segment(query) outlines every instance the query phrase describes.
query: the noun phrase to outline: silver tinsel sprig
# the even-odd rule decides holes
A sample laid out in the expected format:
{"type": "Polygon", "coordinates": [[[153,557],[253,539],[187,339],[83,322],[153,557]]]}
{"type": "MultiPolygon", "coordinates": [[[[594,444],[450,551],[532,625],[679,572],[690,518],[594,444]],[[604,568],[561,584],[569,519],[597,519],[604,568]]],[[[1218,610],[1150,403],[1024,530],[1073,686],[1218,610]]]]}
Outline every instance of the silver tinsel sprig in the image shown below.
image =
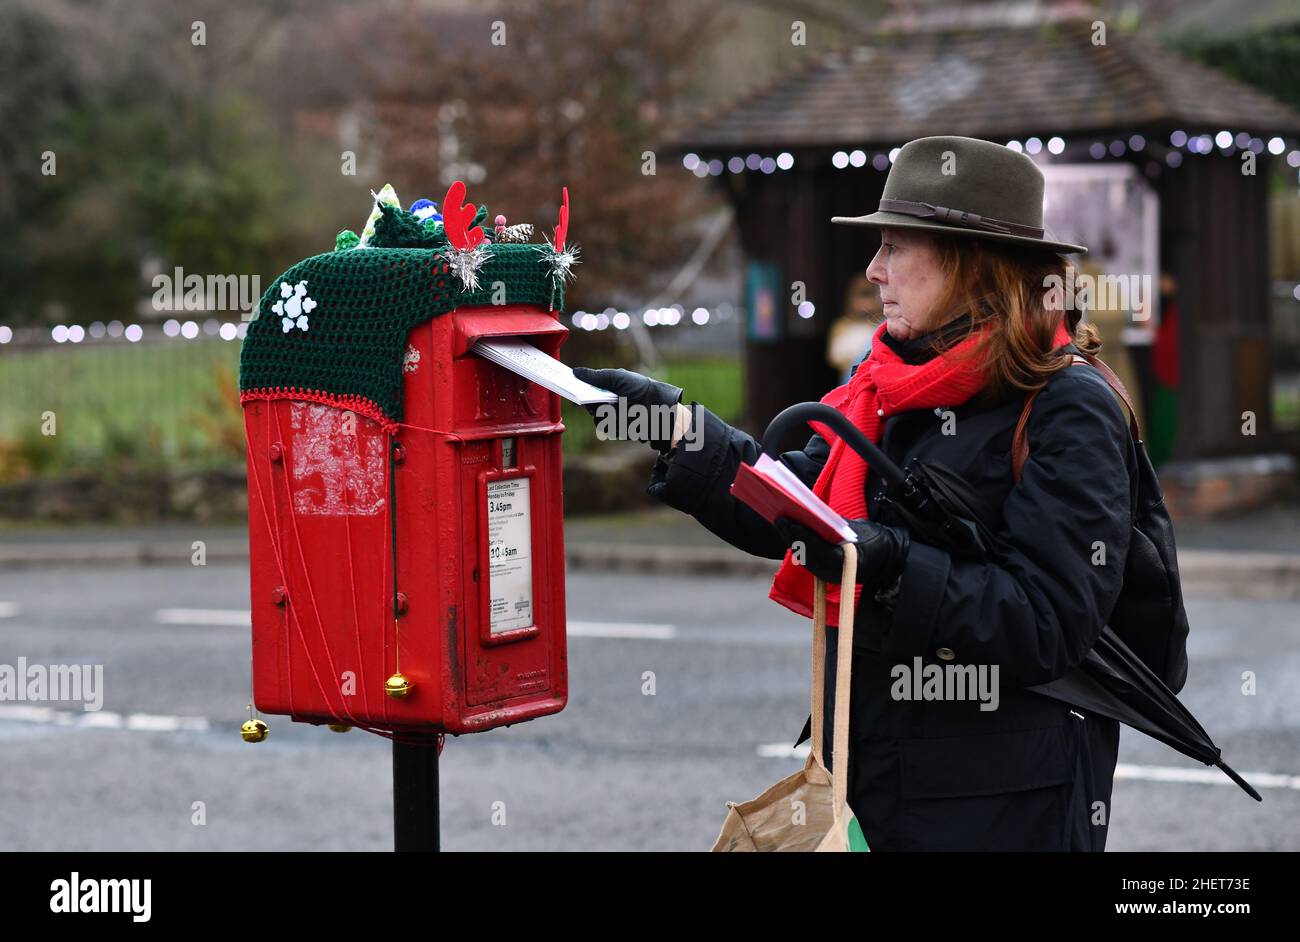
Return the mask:
{"type": "Polygon", "coordinates": [[[538,246],[542,255],[541,262],[549,267],[551,277],[556,287],[567,281],[573,280],[575,274],[572,269],[579,263],[580,249],[578,243],[567,243],[563,251],[557,251],[550,239],[545,239],[545,247],[538,246]]]}
{"type": "Polygon", "coordinates": [[[472,249],[452,249],[448,256],[448,263],[451,270],[462,283],[462,292],[473,292],[479,289],[479,272],[490,256],[491,252],[487,242],[481,242],[472,249]]]}
{"type": "Polygon", "coordinates": [[[577,243],[567,243],[563,251],[558,251],[548,237],[544,245],[537,247],[541,255],[539,262],[549,267],[551,285],[551,305],[555,303],[555,295],[565,281],[574,279],[573,267],[579,263],[580,248],[577,243]]]}

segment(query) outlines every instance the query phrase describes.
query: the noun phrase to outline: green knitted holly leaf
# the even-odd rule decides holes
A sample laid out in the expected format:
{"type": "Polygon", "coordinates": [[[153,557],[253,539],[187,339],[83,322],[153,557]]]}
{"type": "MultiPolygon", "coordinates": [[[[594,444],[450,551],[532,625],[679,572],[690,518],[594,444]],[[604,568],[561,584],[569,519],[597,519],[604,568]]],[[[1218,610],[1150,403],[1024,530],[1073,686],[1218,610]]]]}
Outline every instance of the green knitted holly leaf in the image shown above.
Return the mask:
{"type": "Polygon", "coordinates": [[[379,203],[380,217],[375,224],[375,234],[367,244],[373,248],[437,248],[446,244],[446,239],[426,229],[422,222],[413,214],[398,207],[379,203]]]}

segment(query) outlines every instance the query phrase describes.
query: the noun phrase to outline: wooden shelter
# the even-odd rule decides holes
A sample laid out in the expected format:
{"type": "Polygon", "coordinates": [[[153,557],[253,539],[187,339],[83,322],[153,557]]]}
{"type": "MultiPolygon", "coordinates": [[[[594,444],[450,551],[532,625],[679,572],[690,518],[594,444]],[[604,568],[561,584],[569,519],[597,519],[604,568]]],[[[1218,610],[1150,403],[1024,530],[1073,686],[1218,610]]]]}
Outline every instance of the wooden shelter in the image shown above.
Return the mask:
{"type": "Polygon", "coordinates": [[[893,21],[679,130],[670,143],[701,176],[712,175],[735,206],[743,252],[780,290],[774,324],[750,332],[745,347],[747,421],[754,430],[791,402],[818,398],[839,381],[825,361],[826,334],[852,274],[863,271],[880,242],[873,231],[829,224],[832,215],[859,215],[876,209],[893,149],[915,137],[958,133],[1027,149],[1042,164],[1128,163],[1139,169],[1158,197],[1158,266],[1178,279],[1181,386],[1176,459],[1262,453],[1280,447],[1272,429],[1267,204],[1270,163],[1296,159],[1300,115],[1257,91],[1136,35],[1111,29],[1098,44],[1095,11],[1012,15],[976,8],[893,21]],[[798,312],[789,286],[803,282],[816,313],[798,312]],[[1243,436],[1241,414],[1250,409],[1258,416],[1257,435],[1243,436]],[[1256,174],[1243,174],[1246,152],[1254,154],[1256,174]]]}

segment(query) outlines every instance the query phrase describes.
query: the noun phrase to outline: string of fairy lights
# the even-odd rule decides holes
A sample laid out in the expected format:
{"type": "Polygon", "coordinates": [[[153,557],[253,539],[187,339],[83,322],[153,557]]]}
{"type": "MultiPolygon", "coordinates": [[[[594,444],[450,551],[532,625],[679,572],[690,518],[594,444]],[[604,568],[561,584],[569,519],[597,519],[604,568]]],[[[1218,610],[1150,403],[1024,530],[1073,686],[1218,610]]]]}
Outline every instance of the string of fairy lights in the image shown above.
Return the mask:
{"type": "MultiPolygon", "coordinates": [[[[685,307],[680,304],[657,308],[651,307],[640,312],[638,316],[645,328],[674,327],[684,323],[702,326],[732,321],[737,318],[737,310],[731,303],[723,302],[710,309],[704,306],[696,306],[691,310],[688,318],[685,307]]],[[[571,323],[577,329],[586,331],[625,330],[632,326],[633,313],[607,306],[603,311],[595,313],[579,310],[571,314],[571,323]]]]}
{"type": "MultiPolygon", "coordinates": [[[[1300,180],[1300,144],[1280,136],[1261,137],[1244,130],[1189,131],[1177,129],[1169,133],[1167,140],[1150,140],[1139,132],[1123,137],[1066,140],[1063,136],[1006,140],[1007,148],[1033,156],[1081,158],[1085,155],[1094,160],[1147,157],[1145,169],[1149,176],[1182,166],[1186,159],[1213,155],[1232,157],[1247,153],[1283,158],[1300,180]]],[[[112,340],[136,343],[160,332],[164,338],[191,340],[218,338],[227,341],[242,340],[247,333],[248,321],[186,320],[171,318],[159,325],[111,321],[26,329],[23,334],[44,333],[57,344],[112,340]]],[[[645,328],[716,325],[737,319],[737,310],[725,302],[712,307],[696,306],[688,312],[682,304],[646,308],[636,313],[610,306],[599,312],[579,310],[569,315],[573,328],[585,331],[628,330],[636,316],[645,328]]],[[[796,162],[793,153],[783,150],[773,156],[756,153],[706,159],[693,152],[682,157],[683,168],[701,178],[750,172],[766,175],[793,170],[796,162]]],[[[830,154],[830,165],[837,170],[871,168],[886,173],[900,152],[897,146],[887,150],[841,149],[830,154]]],[[[10,326],[0,325],[0,345],[12,343],[19,334],[10,326]]],[[[815,315],[816,305],[806,300],[797,307],[798,316],[807,320],[815,315]]],[[[1293,287],[1292,296],[1300,302],[1300,283],[1293,287]]]]}
{"type": "Polygon", "coordinates": [[[77,344],[96,341],[117,341],[137,343],[160,334],[165,338],[192,340],[215,337],[227,341],[242,340],[246,334],[249,323],[225,321],[215,318],[182,321],[172,318],[160,324],[123,323],[119,320],[93,322],[89,325],[73,324],[61,324],[48,328],[20,328],[16,330],[6,325],[0,325],[0,344],[29,340],[52,340],[57,344],[77,344]]]}
{"type": "MultiPolygon", "coordinates": [[[[1295,141],[1276,136],[1265,138],[1243,131],[1189,132],[1178,128],[1169,134],[1167,143],[1149,140],[1138,132],[1125,137],[1068,140],[1059,136],[1007,140],[1005,147],[1034,156],[1041,154],[1059,156],[1069,152],[1099,160],[1143,154],[1162,161],[1169,168],[1181,167],[1185,155],[1205,156],[1216,152],[1223,157],[1248,152],[1279,157],[1283,155],[1288,166],[1300,172],[1300,149],[1295,141]]],[[[699,177],[720,176],[725,173],[739,174],[748,171],[767,174],[794,169],[796,159],[789,151],[783,151],[773,156],[756,153],[706,159],[695,153],[686,153],[682,159],[683,168],[699,177]]],[[[868,165],[880,172],[888,171],[901,149],[895,148],[870,152],[863,149],[840,149],[831,154],[830,163],[836,169],[860,169],[868,165]]]]}
{"type": "MultiPolygon", "coordinates": [[[[1175,169],[1183,165],[1186,155],[1201,157],[1216,153],[1226,158],[1246,153],[1283,157],[1288,167],[1297,170],[1297,182],[1300,183],[1300,147],[1297,142],[1276,135],[1265,138],[1243,131],[1190,132],[1176,129],[1169,133],[1167,142],[1151,140],[1139,132],[1123,137],[1068,140],[1060,135],[1007,140],[1004,145],[1013,150],[1033,156],[1046,155],[1046,159],[1068,155],[1063,159],[1080,160],[1085,156],[1094,160],[1146,157],[1144,170],[1148,177],[1158,176],[1165,167],[1175,169]]],[[[774,156],[755,153],[705,159],[692,151],[682,157],[683,168],[700,178],[757,171],[765,175],[793,169],[796,161],[790,152],[782,151],[774,156]]],[[[830,163],[835,170],[860,169],[869,166],[879,172],[887,172],[902,148],[894,147],[887,150],[842,149],[832,152],[830,163]]],[[[799,317],[810,318],[816,313],[812,301],[805,301],[796,309],[799,317]]],[[[584,320],[583,329],[603,329],[604,321],[596,325],[584,320]]],[[[1300,302],[1300,283],[1292,287],[1291,296],[1300,302]]]]}

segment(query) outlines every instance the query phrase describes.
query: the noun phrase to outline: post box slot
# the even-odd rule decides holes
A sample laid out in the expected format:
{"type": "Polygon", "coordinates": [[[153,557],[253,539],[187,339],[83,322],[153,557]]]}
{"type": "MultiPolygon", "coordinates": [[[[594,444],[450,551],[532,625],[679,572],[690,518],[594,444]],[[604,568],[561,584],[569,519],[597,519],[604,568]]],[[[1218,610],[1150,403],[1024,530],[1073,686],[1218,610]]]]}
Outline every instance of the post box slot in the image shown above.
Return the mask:
{"type": "Polygon", "coordinates": [[[559,348],[569,331],[552,315],[532,309],[506,305],[497,310],[457,314],[454,345],[454,355],[459,358],[469,354],[475,342],[480,339],[494,337],[528,338],[535,346],[552,356],[557,356],[559,348]]]}

